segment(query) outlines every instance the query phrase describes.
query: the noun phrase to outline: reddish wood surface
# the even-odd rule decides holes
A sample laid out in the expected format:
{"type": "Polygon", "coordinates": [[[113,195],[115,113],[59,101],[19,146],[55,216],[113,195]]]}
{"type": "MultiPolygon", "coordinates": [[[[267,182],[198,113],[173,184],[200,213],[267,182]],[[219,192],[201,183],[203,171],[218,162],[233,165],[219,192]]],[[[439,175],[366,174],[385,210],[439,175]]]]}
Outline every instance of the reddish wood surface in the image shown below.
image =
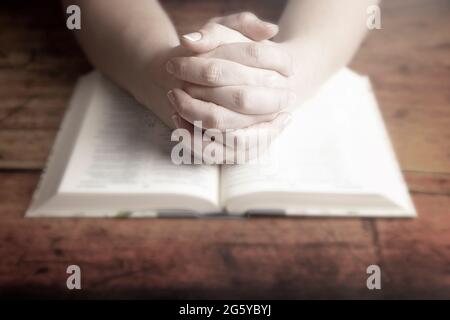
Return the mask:
{"type": "MultiPolygon", "coordinates": [[[[30,1],[26,3],[8,0],[0,2],[0,297],[107,298],[441,298],[450,298],[450,19],[450,3],[445,0],[392,0],[383,2],[383,30],[372,32],[351,65],[358,71],[371,76],[380,105],[420,217],[412,220],[360,219],[150,220],[64,219],[27,219],[23,217],[58,128],[75,80],[90,68],[64,24],[57,2],[30,1]],[[83,290],[75,292],[66,289],[66,267],[70,264],[81,265],[83,290]],[[382,291],[367,291],[365,269],[373,263],[382,267],[382,291]]],[[[209,17],[242,10],[250,10],[274,21],[282,10],[283,1],[200,1],[171,0],[164,3],[181,32],[192,31],[209,17]]]]}

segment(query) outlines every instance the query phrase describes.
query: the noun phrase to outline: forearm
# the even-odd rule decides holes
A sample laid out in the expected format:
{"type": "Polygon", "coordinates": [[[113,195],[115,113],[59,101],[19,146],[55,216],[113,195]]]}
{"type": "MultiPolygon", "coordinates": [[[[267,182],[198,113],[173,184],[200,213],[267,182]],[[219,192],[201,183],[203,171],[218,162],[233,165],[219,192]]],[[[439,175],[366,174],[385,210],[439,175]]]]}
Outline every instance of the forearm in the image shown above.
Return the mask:
{"type": "Polygon", "coordinates": [[[73,4],[79,5],[81,9],[82,27],[76,34],[82,48],[93,65],[145,104],[149,92],[155,91],[161,84],[154,82],[167,74],[161,69],[153,67],[161,64],[157,59],[180,44],[174,27],[164,11],[156,0],[134,0],[130,1],[116,0],[64,0],[66,5],[73,4]]]}
{"type": "MultiPolygon", "coordinates": [[[[293,54],[299,55],[301,59],[306,59],[308,64],[314,67],[313,73],[315,82],[320,83],[335,71],[348,63],[356,52],[367,31],[367,9],[369,5],[377,4],[380,0],[290,0],[280,21],[280,33],[277,40],[286,44],[293,54]]],[[[297,72],[302,73],[304,66],[299,62],[297,72]]]]}

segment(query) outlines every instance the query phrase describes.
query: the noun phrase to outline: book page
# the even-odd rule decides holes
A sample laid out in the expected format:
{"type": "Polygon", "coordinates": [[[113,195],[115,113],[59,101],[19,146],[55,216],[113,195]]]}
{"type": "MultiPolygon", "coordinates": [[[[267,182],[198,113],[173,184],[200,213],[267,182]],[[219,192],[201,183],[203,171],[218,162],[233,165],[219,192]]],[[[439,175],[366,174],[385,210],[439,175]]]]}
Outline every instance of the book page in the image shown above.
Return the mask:
{"type": "Polygon", "coordinates": [[[364,190],[353,169],[352,150],[348,139],[352,134],[352,121],[355,121],[347,111],[354,98],[351,90],[346,90],[348,82],[354,75],[344,73],[324,86],[320,93],[297,110],[290,125],[272,145],[269,153],[265,155],[254,163],[234,166],[223,166],[222,171],[222,198],[226,199],[248,193],[263,192],[298,192],[321,193],[352,192],[360,192],[364,190]],[[336,99],[337,93],[341,99],[336,99]]]}
{"type": "Polygon", "coordinates": [[[388,133],[384,125],[384,121],[368,78],[363,78],[360,84],[366,88],[368,94],[358,96],[358,105],[366,107],[362,108],[354,108],[353,112],[355,119],[362,119],[353,123],[353,131],[361,133],[352,135],[352,143],[358,147],[358,152],[354,156],[357,161],[354,170],[364,183],[367,190],[375,190],[412,215],[416,214],[414,206],[409,195],[408,189],[402,175],[401,168],[398,162],[388,133]]]}
{"type": "Polygon", "coordinates": [[[60,192],[76,193],[115,194],[179,194],[202,198],[214,203],[218,203],[219,187],[218,168],[210,166],[178,166],[172,163],[170,153],[174,144],[170,140],[171,131],[151,113],[137,103],[134,99],[100,76],[98,78],[91,103],[86,112],[78,139],[60,187],[60,192]]]}
{"type": "Polygon", "coordinates": [[[389,216],[415,216],[415,210],[404,181],[368,79],[344,69],[333,77],[325,84],[314,98],[306,102],[294,115],[294,119],[270,149],[270,153],[256,162],[241,166],[230,166],[222,168],[222,200],[231,211],[257,208],[262,208],[284,210],[288,213],[298,214],[300,209],[304,214],[319,215],[328,214],[332,215],[389,216]]]}

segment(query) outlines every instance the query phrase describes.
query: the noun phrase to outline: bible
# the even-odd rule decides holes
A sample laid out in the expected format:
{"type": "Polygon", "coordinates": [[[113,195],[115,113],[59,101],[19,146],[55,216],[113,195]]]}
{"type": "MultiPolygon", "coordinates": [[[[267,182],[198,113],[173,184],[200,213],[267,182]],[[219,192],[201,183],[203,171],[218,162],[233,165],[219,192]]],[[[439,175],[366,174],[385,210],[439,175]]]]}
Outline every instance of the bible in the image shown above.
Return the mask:
{"type": "Polygon", "coordinates": [[[330,78],[315,95],[293,112],[293,120],[270,147],[268,154],[271,160],[235,165],[175,165],[171,159],[171,151],[176,142],[171,141],[171,131],[149,111],[140,105],[130,96],[97,72],[82,77],[78,82],[47,164],[27,213],[27,217],[197,217],[264,215],[298,216],[414,217],[416,213],[393,150],[368,78],[359,75],[348,69],[343,69],[330,78]]]}

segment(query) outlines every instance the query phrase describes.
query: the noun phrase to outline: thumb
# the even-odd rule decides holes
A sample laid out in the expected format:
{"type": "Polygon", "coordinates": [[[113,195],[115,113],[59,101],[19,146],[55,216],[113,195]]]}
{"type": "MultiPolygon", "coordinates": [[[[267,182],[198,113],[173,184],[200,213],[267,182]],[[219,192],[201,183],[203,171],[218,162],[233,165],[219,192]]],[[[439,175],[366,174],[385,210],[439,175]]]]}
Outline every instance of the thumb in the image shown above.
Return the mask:
{"type": "Polygon", "coordinates": [[[240,33],[223,25],[215,23],[208,23],[199,31],[184,35],[181,38],[181,43],[183,47],[195,53],[205,53],[217,48],[218,47],[225,44],[234,43],[250,42],[251,40],[240,33]]]}
{"type": "Polygon", "coordinates": [[[248,12],[244,12],[223,17],[214,18],[199,31],[188,34],[181,37],[181,43],[183,47],[195,53],[205,53],[214,49],[224,44],[267,40],[275,36],[279,30],[278,26],[274,24],[260,20],[256,15],[248,12]]]}
{"type": "Polygon", "coordinates": [[[212,22],[218,23],[237,31],[241,33],[252,40],[257,41],[267,40],[274,37],[279,31],[278,26],[272,23],[266,22],[258,18],[255,14],[248,12],[244,12],[226,16],[213,19],[212,22]]]}

